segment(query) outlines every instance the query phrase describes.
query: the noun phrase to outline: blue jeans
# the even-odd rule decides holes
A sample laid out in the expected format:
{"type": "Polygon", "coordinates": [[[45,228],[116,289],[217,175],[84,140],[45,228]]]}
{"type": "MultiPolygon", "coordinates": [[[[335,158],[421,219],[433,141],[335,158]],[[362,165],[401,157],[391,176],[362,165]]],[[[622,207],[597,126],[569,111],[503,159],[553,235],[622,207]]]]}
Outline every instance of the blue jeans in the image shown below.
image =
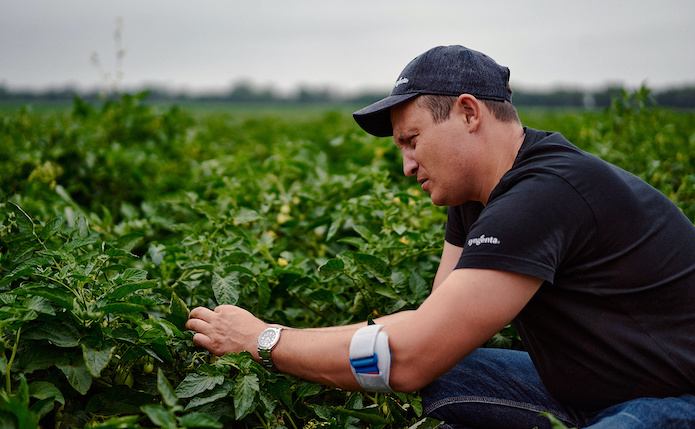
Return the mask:
{"type": "Polygon", "coordinates": [[[527,353],[515,350],[482,348],[477,350],[464,359],[449,372],[429,385],[421,391],[425,414],[443,422],[442,428],[460,428],[513,429],[552,428],[551,420],[540,413],[548,413],[569,427],[600,429],[616,429],[639,428],[649,429],[670,428],[695,428],[695,395],[687,394],[677,398],[641,398],[613,406],[598,413],[588,413],[571,409],[557,402],[545,389],[527,353]]]}

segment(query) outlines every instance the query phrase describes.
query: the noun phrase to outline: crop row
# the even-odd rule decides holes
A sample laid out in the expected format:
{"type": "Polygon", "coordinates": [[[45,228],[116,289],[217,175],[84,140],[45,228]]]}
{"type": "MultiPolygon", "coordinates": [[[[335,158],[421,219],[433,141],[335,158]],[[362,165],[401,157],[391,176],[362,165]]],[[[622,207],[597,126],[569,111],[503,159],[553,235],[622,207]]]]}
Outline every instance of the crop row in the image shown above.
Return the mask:
{"type": "MultiPolygon", "coordinates": [[[[418,306],[427,295],[441,250],[446,214],[401,175],[400,156],[392,141],[370,137],[356,127],[347,112],[280,115],[193,114],[178,108],[159,109],[146,103],[146,94],[125,95],[96,107],[76,98],[72,112],[34,113],[28,107],[0,117],[0,206],[0,373],[4,379],[0,391],[0,426],[5,427],[197,427],[433,427],[436,423],[423,418],[418,394],[366,394],[330,389],[285,375],[268,372],[244,353],[216,358],[195,346],[184,324],[191,307],[237,304],[270,322],[300,327],[342,325],[418,306]]],[[[691,219],[695,219],[695,161],[690,149],[695,142],[694,114],[651,107],[647,89],[616,99],[611,108],[601,112],[561,113],[520,112],[526,125],[561,131],[576,144],[643,177],[675,201],[691,219]]],[[[509,327],[490,340],[497,346],[519,347],[517,335],[509,327]]]]}

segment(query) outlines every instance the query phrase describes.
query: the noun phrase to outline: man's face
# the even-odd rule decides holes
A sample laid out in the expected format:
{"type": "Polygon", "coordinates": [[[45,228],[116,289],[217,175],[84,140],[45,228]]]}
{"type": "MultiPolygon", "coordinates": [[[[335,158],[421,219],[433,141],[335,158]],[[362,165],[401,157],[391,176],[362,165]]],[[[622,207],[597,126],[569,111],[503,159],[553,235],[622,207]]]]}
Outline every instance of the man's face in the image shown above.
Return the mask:
{"type": "Polygon", "coordinates": [[[479,200],[480,187],[476,175],[477,165],[483,154],[480,146],[474,143],[457,106],[453,108],[449,119],[437,124],[434,120],[429,110],[421,106],[417,98],[391,109],[391,120],[393,127],[395,141],[402,152],[404,174],[409,177],[416,177],[423,190],[429,193],[434,204],[442,206],[455,206],[470,200],[479,200]]]}

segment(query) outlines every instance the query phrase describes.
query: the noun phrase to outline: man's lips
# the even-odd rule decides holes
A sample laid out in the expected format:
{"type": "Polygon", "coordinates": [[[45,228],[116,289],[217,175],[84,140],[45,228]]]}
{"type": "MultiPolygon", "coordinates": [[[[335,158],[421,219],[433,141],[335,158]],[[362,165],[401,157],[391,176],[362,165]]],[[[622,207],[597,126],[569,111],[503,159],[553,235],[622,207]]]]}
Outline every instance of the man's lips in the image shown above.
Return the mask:
{"type": "Polygon", "coordinates": [[[428,183],[429,179],[418,179],[418,181],[421,185],[421,189],[424,191],[428,191],[425,188],[426,184],[428,183]]]}

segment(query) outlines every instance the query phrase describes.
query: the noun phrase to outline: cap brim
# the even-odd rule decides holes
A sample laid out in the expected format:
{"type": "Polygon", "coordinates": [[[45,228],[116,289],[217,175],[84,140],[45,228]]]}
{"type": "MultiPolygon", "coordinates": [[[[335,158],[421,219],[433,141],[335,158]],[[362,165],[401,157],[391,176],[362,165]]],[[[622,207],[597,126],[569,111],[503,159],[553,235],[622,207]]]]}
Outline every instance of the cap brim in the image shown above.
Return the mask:
{"type": "Polygon", "coordinates": [[[392,95],[387,97],[353,113],[353,117],[359,126],[368,133],[378,137],[385,137],[394,135],[390,115],[390,109],[395,106],[418,96],[420,93],[405,93],[407,94],[392,95]]]}

